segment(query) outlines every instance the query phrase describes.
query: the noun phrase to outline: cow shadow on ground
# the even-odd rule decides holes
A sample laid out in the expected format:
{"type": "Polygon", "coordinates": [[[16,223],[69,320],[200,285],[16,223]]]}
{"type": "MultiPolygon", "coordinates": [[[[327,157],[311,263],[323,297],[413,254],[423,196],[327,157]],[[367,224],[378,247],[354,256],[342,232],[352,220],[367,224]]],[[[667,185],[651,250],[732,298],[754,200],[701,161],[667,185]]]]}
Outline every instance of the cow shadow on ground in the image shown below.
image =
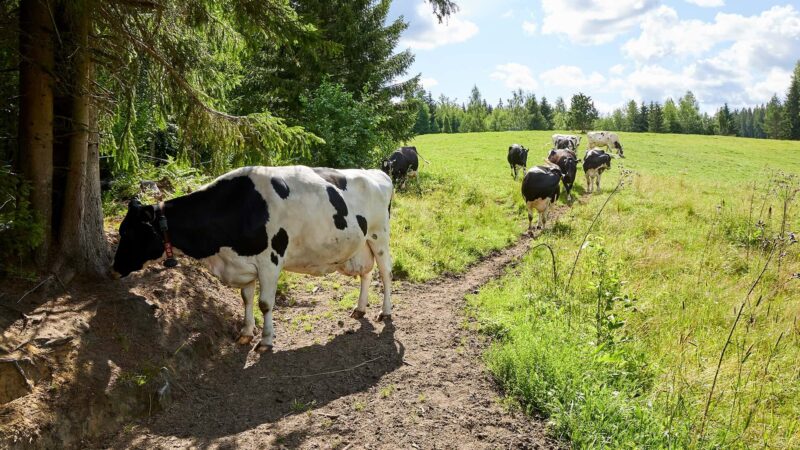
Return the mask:
{"type": "MultiPolygon", "coordinates": [[[[151,390],[150,402],[156,404],[156,411],[145,411],[146,418],[138,429],[145,433],[123,433],[117,437],[113,447],[150,447],[162,439],[171,437],[188,440],[196,447],[224,444],[226,439],[242,432],[320,407],[342,397],[367,390],[376,385],[383,376],[403,366],[404,346],[395,340],[395,328],[391,321],[379,325],[363,318],[357,329],[344,331],[323,343],[284,350],[280,349],[280,334],[274,352],[260,355],[253,354],[250,347],[236,347],[232,338],[241,320],[230,312],[242,307],[232,302],[226,305],[198,295],[200,302],[167,327],[145,309],[153,307],[143,297],[128,294],[121,312],[111,301],[105,313],[116,316],[125,315],[125,309],[136,308],[131,316],[146,317],[137,324],[114,321],[119,328],[111,333],[138,336],[136,341],[170,342],[161,346],[160,355],[148,355],[148,348],[137,348],[129,360],[114,362],[130,373],[143,373],[142,367],[169,366],[170,373],[176,374],[172,384],[175,401],[158,411],[159,405],[151,390]],[[173,357],[162,350],[180,348],[173,357]],[[191,341],[190,348],[181,347],[181,339],[191,341]],[[205,361],[197,362],[205,350],[208,355],[205,361]],[[182,354],[188,355],[181,360],[177,358],[182,354]]],[[[103,354],[118,353],[120,349],[85,356],[83,366],[89,368],[90,372],[81,374],[81,378],[102,379],[95,385],[103,385],[111,376],[108,361],[101,361],[103,354]]],[[[285,439],[302,442],[304,430],[292,430],[285,439]]],[[[103,336],[114,345],[113,336],[103,336]]],[[[156,383],[161,380],[155,372],[156,383]]]]}
{"type": "Polygon", "coordinates": [[[254,363],[246,367],[247,350],[240,351],[209,374],[207,383],[197,383],[180,405],[147,424],[150,432],[156,435],[195,439],[202,447],[202,442],[236,434],[266,423],[275,422],[287,416],[320,407],[341,397],[367,390],[378,383],[382,376],[400,367],[403,363],[404,347],[394,339],[395,326],[389,321],[378,334],[368,320],[362,320],[360,328],[356,332],[340,334],[327,343],[264,354],[254,363]],[[183,405],[191,406],[191,410],[185,410],[183,405]]]}

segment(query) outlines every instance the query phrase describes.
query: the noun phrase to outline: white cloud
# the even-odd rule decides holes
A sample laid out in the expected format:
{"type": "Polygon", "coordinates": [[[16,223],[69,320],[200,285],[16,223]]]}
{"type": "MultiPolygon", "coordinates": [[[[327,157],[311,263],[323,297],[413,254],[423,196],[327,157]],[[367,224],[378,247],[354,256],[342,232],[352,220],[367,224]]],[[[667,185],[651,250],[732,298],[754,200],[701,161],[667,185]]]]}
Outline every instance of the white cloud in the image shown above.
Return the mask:
{"type": "Polygon", "coordinates": [[[540,74],[540,79],[547,84],[554,86],[567,87],[575,89],[582,89],[599,86],[605,82],[607,78],[595,71],[590,74],[586,75],[580,67],[562,65],[544,72],[540,74]]]}
{"type": "Polygon", "coordinates": [[[725,0],[685,0],[689,3],[702,7],[720,7],[725,5],[725,0]]]}
{"type": "Polygon", "coordinates": [[[426,90],[431,88],[439,84],[438,80],[432,77],[426,77],[420,79],[420,83],[426,90]]]}
{"type": "Polygon", "coordinates": [[[501,18],[507,19],[513,17],[514,12],[513,9],[509,9],[501,15],[501,18]]]}
{"type": "Polygon", "coordinates": [[[800,53],[800,13],[791,5],[773,7],[757,15],[747,17],[737,14],[718,13],[713,22],[705,22],[698,20],[681,20],[674,9],[664,6],[650,14],[642,21],[640,36],[625,43],[622,48],[625,55],[638,61],[651,61],[668,57],[700,57],[722,44],[731,43],[730,52],[726,55],[747,64],[758,62],[763,64],[765,58],[774,61],[793,61],[795,56],[800,53]]]}
{"type": "Polygon", "coordinates": [[[620,75],[624,72],[625,68],[625,65],[621,64],[617,64],[609,68],[609,73],[613,75],[620,75]]]}
{"type": "Polygon", "coordinates": [[[410,25],[400,42],[400,47],[408,47],[418,50],[428,50],[445,45],[463,42],[469,39],[478,33],[479,29],[475,23],[462,18],[457,14],[451,16],[441,23],[435,18],[429,5],[423,2],[418,5],[415,10],[415,16],[410,19],[410,25]]]}
{"type": "Polygon", "coordinates": [[[621,34],[625,33],[632,29],[640,22],[642,17],[659,5],[660,0],[542,0],[542,7],[544,11],[544,17],[542,23],[542,34],[554,34],[566,36],[570,41],[581,44],[596,45],[609,42],[621,34]]]}
{"type": "Polygon", "coordinates": [[[773,7],[755,15],[745,16],[739,14],[717,13],[712,21],[682,20],[674,9],[662,6],[648,14],[641,23],[641,35],[628,41],[622,47],[623,54],[636,62],[636,69],[625,77],[611,80],[610,84],[620,86],[624,95],[645,101],[662,100],[667,96],[678,97],[690,89],[695,93],[704,110],[712,112],[724,102],[733,107],[742,107],[766,102],[775,93],[781,94],[788,85],[792,68],[800,51],[800,12],[791,5],[773,7]],[[679,69],[670,69],[677,61],[679,69]]]}
{"type": "Polygon", "coordinates": [[[528,35],[533,35],[536,33],[537,29],[537,24],[532,20],[529,21],[527,21],[529,20],[523,21],[522,26],[523,32],[528,35]]]}
{"type": "Polygon", "coordinates": [[[496,80],[503,81],[506,87],[513,89],[521,88],[527,90],[532,90],[537,88],[538,84],[532,74],[530,68],[524,65],[516,63],[509,63],[496,66],[495,71],[490,74],[490,78],[496,80]]]}

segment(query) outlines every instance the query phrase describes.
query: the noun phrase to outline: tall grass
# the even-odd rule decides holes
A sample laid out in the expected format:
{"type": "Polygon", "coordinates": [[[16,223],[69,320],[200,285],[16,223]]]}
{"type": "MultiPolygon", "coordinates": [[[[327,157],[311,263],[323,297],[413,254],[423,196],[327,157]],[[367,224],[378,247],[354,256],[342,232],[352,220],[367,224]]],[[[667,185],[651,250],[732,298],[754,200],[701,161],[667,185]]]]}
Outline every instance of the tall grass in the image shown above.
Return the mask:
{"type": "MultiPolygon", "coordinates": [[[[510,395],[519,399],[526,408],[550,416],[554,431],[577,447],[696,448],[800,447],[800,282],[793,277],[800,269],[800,246],[793,244],[789,233],[800,229],[796,195],[797,181],[778,169],[800,174],[800,158],[790,159],[787,153],[800,151],[783,143],[758,143],[737,139],[711,139],[718,147],[714,153],[703,137],[640,136],[653,145],[653,151],[627,152],[626,166],[637,170],[632,183],[611,200],[589,236],[568,294],[552,283],[550,254],[540,248],[529,254],[511,273],[470,299],[470,311],[496,340],[485,360],[510,395]],[[571,329],[568,325],[567,304],[574,304],[571,329]],[[700,159],[686,158],[688,147],[700,159]]],[[[568,273],[584,235],[616,181],[605,180],[604,192],[576,205],[543,240],[555,250],[559,273],[568,273]]]]}

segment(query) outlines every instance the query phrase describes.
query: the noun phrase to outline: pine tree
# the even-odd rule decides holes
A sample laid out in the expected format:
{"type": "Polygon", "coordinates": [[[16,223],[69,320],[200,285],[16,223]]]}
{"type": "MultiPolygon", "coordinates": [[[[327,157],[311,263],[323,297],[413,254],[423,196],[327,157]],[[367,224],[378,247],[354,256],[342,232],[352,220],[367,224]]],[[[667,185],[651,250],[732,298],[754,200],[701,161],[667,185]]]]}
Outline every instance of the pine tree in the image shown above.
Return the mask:
{"type": "Polygon", "coordinates": [[[585,132],[592,126],[594,121],[598,118],[598,113],[591,98],[579,92],[571,98],[571,104],[569,114],[569,124],[572,129],[578,130],[585,132]]]}
{"type": "Polygon", "coordinates": [[[773,95],[766,107],[764,121],[764,130],[768,138],[773,139],[787,139],[789,135],[787,127],[787,122],[784,118],[784,108],[777,96],[778,95],[773,95]]]}
{"type": "Polygon", "coordinates": [[[634,100],[630,100],[626,105],[625,120],[625,131],[634,132],[638,131],[637,129],[637,125],[639,122],[639,110],[637,105],[634,100]]]}
{"type": "Polygon", "coordinates": [[[784,104],[784,115],[788,128],[788,138],[794,140],[800,140],[800,61],[798,61],[795,67],[787,94],[786,100],[784,104]]]}
{"type": "Polygon", "coordinates": [[[526,95],[525,104],[525,108],[527,111],[529,118],[527,130],[542,130],[547,129],[546,120],[541,111],[540,105],[537,102],[535,94],[526,95]]]}
{"type": "Polygon", "coordinates": [[[663,111],[661,106],[656,102],[651,102],[650,105],[648,115],[648,131],[652,133],[659,133],[663,132],[663,111]]]}
{"type": "Polygon", "coordinates": [[[718,111],[716,117],[717,127],[718,134],[725,136],[734,135],[736,134],[736,124],[727,103],[725,103],[718,111]]]}
{"type": "Polygon", "coordinates": [[[649,110],[646,104],[643,101],[640,106],[639,111],[636,117],[637,121],[635,124],[635,130],[633,131],[640,132],[646,132],[648,129],[648,116],[649,110]]]}
{"type": "Polygon", "coordinates": [[[545,121],[545,125],[544,129],[548,129],[548,130],[553,128],[553,110],[551,106],[548,102],[545,96],[543,96],[539,106],[540,106],[540,111],[545,121]]]}

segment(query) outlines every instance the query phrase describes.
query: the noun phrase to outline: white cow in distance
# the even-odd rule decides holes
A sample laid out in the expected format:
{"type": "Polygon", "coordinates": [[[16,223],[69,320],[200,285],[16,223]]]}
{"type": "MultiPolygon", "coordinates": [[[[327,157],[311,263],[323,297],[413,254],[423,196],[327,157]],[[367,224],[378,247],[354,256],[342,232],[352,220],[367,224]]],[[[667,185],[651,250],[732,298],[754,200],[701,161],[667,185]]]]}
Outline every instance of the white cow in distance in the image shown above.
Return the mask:
{"type": "Polygon", "coordinates": [[[599,147],[607,147],[610,151],[615,149],[619,157],[624,158],[623,148],[616,133],[604,131],[595,131],[587,133],[588,141],[588,148],[591,149],[599,147]]]}
{"type": "Polygon", "coordinates": [[[568,149],[573,151],[577,151],[579,145],[581,140],[580,136],[573,135],[557,134],[553,134],[551,137],[553,145],[555,149],[568,149]]]}

